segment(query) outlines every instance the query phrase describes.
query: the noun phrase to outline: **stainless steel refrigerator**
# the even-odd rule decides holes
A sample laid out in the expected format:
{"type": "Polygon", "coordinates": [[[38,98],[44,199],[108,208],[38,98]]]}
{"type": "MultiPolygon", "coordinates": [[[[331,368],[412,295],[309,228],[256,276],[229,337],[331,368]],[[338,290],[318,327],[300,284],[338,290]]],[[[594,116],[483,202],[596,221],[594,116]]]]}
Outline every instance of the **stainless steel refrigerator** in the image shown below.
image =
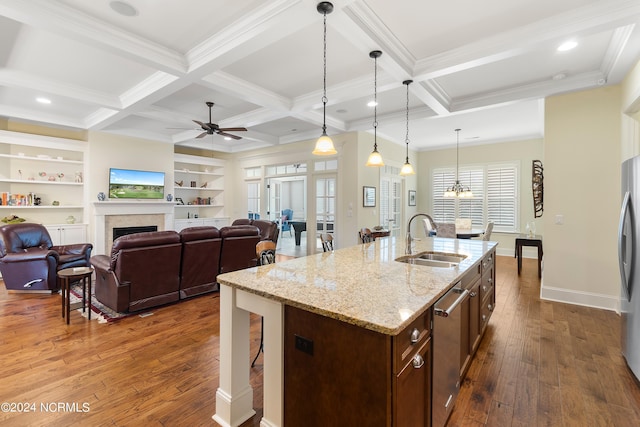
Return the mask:
{"type": "Polygon", "coordinates": [[[634,374],[636,378],[640,379],[640,271],[640,249],[637,245],[640,241],[640,193],[640,156],[626,160],[622,164],[622,194],[623,198],[618,233],[618,251],[621,280],[621,311],[622,353],[629,367],[634,374]]]}

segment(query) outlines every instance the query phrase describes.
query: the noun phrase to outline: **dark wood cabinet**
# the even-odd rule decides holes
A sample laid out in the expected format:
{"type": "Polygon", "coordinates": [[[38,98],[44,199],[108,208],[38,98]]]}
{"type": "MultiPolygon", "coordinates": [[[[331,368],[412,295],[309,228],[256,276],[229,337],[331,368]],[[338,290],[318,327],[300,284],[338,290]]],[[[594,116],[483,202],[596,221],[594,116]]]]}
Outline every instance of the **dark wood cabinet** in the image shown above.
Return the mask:
{"type": "Polygon", "coordinates": [[[285,425],[323,426],[334,425],[429,427],[431,418],[431,308],[427,310],[396,336],[386,335],[291,306],[285,306],[284,345],[284,417],[285,425]]]}
{"type": "Polygon", "coordinates": [[[427,339],[411,359],[411,360],[396,377],[394,388],[394,426],[411,427],[429,427],[431,423],[430,409],[431,405],[431,338],[427,339]]]}
{"type": "Polygon", "coordinates": [[[463,379],[479,345],[495,304],[495,294],[494,285],[495,275],[494,266],[495,250],[485,255],[478,267],[463,276],[461,286],[469,291],[469,295],[462,303],[461,353],[460,358],[460,379],[463,379]]]}

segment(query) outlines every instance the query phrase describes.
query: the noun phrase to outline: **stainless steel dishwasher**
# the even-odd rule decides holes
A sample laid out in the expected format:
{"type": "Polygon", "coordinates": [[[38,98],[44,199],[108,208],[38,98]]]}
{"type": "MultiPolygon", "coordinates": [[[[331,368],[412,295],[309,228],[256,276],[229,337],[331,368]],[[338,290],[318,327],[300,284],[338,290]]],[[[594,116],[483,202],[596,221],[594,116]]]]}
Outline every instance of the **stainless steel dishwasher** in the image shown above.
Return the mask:
{"type": "Polygon", "coordinates": [[[461,283],[459,282],[435,303],[434,310],[433,335],[433,371],[432,386],[433,390],[432,411],[432,427],[441,427],[445,425],[453,407],[460,388],[460,375],[461,323],[462,319],[460,303],[469,295],[468,290],[461,288],[461,283]]]}

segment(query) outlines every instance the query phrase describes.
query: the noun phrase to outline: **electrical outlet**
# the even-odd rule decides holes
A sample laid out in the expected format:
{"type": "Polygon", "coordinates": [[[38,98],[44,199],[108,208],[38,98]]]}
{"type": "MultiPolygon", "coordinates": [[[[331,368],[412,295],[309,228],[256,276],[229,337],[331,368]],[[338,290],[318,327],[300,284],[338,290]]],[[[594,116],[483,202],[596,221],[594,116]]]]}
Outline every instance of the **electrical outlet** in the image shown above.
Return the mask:
{"type": "Polygon", "coordinates": [[[295,336],[295,348],[301,351],[310,355],[313,355],[313,342],[311,339],[305,338],[297,335],[293,335],[295,336]]]}

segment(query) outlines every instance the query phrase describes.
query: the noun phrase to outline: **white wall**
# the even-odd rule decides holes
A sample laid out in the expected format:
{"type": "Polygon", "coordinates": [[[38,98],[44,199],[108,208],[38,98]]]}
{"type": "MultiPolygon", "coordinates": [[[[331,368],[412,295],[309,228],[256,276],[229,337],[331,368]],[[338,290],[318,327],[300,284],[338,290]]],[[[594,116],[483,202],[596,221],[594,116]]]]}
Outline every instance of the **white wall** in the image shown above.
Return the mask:
{"type": "Polygon", "coordinates": [[[173,193],[174,148],[172,144],[121,136],[99,132],[88,132],[88,152],[87,156],[88,168],[88,179],[84,179],[88,190],[89,198],[85,208],[89,213],[89,223],[88,236],[93,236],[94,228],[92,210],[92,203],[97,201],[97,193],[102,192],[108,195],[109,168],[113,167],[159,171],[165,171],[165,193],[173,193]]]}

